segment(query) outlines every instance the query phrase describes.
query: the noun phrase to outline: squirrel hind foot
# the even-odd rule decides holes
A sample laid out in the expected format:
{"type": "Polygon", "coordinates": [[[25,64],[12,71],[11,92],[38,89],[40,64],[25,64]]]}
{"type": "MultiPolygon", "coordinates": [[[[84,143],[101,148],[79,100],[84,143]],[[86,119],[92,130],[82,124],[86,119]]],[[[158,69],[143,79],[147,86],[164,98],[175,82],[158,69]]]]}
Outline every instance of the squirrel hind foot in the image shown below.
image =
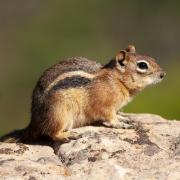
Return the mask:
{"type": "Polygon", "coordinates": [[[63,143],[67,143],[71,141],[71,140],[75,140],[79,138],[80,137],[78,133],[74,132],[67,131],[65,132],[59,131],[61,132],[59,132],[54,136],[52,137],[53,141],[58,141],[63,143]]]}

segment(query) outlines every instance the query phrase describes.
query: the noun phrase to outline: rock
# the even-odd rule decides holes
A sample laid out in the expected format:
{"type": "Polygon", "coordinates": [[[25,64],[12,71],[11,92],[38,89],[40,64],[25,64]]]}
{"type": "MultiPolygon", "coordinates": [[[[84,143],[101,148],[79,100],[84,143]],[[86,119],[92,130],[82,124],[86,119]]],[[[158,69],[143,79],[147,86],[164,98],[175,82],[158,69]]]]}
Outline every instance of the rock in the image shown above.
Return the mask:
{"type": "Polygon", "coordinates": [[[31,180],[47,178],[48,179],[58,178],[62,177],[63,178],[68,175],[68,169],[64,166],[63,165],[59,159],[54,153],[53,149],[51,147],[45,146],[34,145],[14,144],[2,143],[0,146],[0,179],[27,179],[31,180]]]}
{"type": "Polygon", "coordinates": [[[132,179],[161,179],[176,180],[180,179],[180,122],[174,120],[170,121],[164,119],[157,115],[145,114],[128,114],[128,116],[133,122],[133,129],[114,129],[101,126],[89,126],[76,129],[72,131],[78,133],[78,138],[65,144],[55,143],[52,146],[42,145],[12,144],[4,143],[0,143],[0,179],[27,179],[31,180],[38,179],[61,179],[74,180],[79,179],[84,180],[94,179],[92,180],[101,179],[105,180],[114,179],[123,179],[127,180],[132,179]]]}

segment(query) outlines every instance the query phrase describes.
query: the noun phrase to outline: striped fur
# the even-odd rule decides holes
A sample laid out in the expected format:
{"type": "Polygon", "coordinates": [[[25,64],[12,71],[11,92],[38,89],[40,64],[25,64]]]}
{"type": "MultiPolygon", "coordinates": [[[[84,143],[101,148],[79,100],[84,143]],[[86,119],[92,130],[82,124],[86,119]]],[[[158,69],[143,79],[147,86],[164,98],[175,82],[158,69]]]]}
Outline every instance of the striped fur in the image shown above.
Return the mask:
{"type": "Polygon", "coordinates": [[[49,93],[47,92],[50,91],[54,86],[55,88],[57,84],[65,79],[70,78],[74,76],[79,77],[81,77],[85,79],[92,79],[96,76],[95,75],[88,73],[87,73],[83,71],[74,71],[66,73],[65,73],[61,75],[60,75],[45,89],[45,93],[49,93]]]}

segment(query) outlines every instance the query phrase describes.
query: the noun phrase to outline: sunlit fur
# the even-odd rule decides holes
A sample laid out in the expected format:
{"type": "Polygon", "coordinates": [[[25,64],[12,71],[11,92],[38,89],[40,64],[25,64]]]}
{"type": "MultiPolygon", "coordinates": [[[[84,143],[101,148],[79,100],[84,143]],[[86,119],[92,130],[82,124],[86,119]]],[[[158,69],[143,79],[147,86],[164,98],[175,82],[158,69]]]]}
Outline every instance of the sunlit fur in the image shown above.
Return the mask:
{"type": "MultiPolygon", "coordinates": [[[[73,59],[59,63],[44,72],[40,78],[33,92],[32,98],[31,121],[28,127],[24,131],[22,136],[17,141],[36,139],[44,134],[55,140],[61,140],[65,138],[69,138],[71,136],[69,130],[79,127],[90,125],[97,121],[100,121],[106,125],[114,127],[119,127],[116,112],[129,103],[136,94],[147,86],[158,82],[162,80],[160,76],[163,72],[153,58],[136,54],[135,47],[131,45],[126,50],[122,51],[114,58],[110,62],[103,66],[87,59],[77,57],[73,59]],[[59,88],[57,89],[52,88],[55,86],[61,81],[74,76],[80,76],[89,81],[85,84],[76,82],[80,86],[72,87],[70,82],[66,88],[57,87],[59,88]],[[148,70],[142,73],[137,71],[137,63],[140,59],[148,62],[148,70]]],[[[10,139],[12,142],[17,140],[10,139]]]]}

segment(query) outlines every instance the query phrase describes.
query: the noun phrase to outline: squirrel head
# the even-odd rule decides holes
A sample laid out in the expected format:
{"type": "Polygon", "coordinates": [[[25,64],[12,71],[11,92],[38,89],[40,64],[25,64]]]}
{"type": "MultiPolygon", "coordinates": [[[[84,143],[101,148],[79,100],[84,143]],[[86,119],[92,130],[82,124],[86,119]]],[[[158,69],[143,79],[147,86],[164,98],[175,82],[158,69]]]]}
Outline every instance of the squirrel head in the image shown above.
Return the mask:
{"type": "Polygon", "coordinates": [[[119,74],[118,77],[120,80],[128,89],[133,90],[141,90],[145,88],[146,86],[160,82],[164,77],[165,73],[156,62],[154,58],[143,55],[138,54],[137,55],[136,50],[134,45],[130,45],[124,50],[119,51],[115,57],[108,64],[103,67],[106,68],[110,68],[115,70],[119,74]]]}

